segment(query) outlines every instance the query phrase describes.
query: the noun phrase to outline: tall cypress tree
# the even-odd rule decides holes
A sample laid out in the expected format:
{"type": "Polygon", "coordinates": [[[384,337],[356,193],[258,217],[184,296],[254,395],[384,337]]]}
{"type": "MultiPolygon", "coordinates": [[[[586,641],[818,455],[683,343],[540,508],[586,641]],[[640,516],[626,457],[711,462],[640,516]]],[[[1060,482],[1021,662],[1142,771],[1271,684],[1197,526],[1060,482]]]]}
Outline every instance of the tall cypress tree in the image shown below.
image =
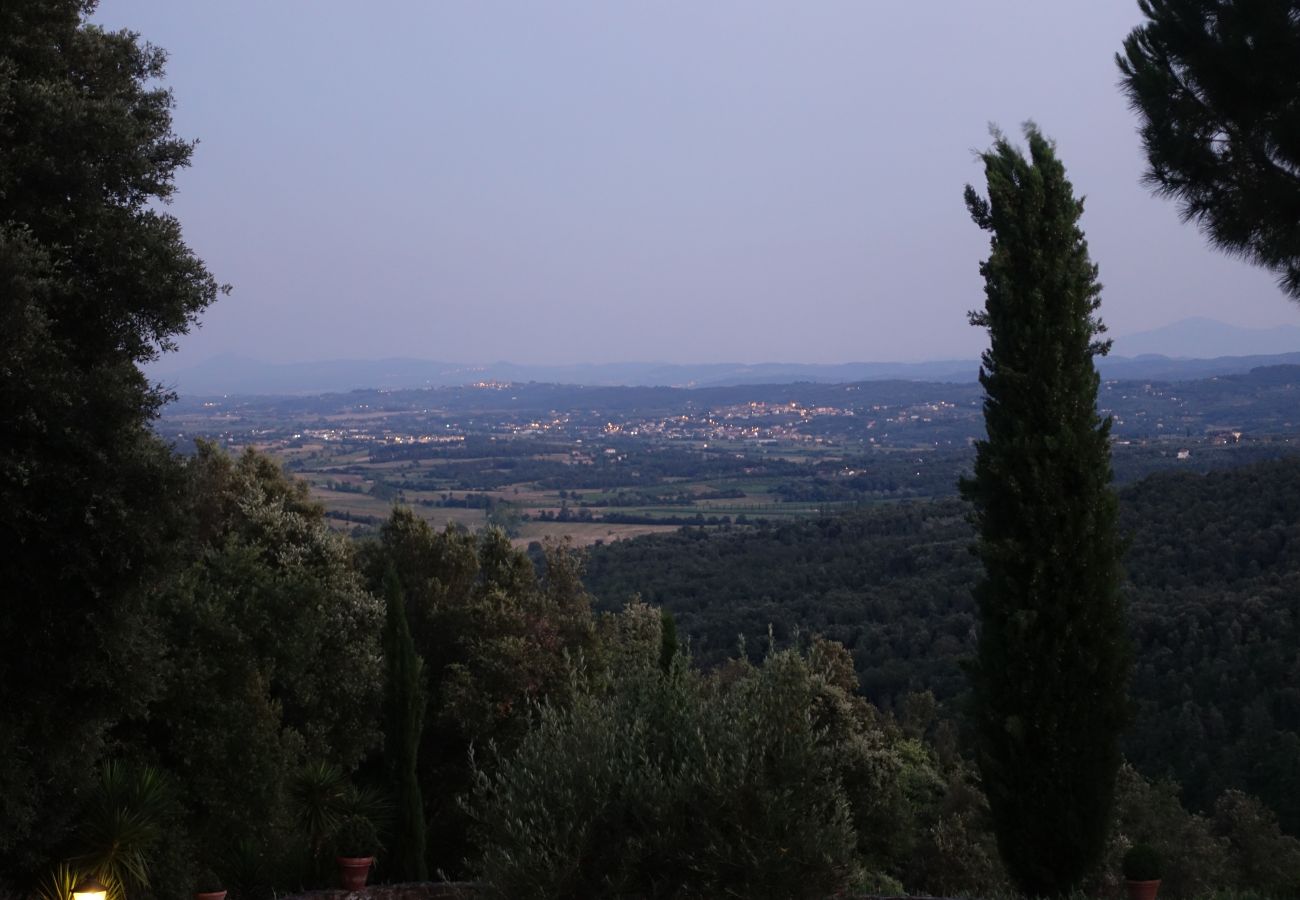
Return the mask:
{"type": "Polygon", "coordinates": [[[991,233],[991,255],[980,267],[985,280],[986,308],[970,315],[972,324],[988,328],[990,343],[981,367],[987,437],[978,444],[973,478],[961,482],[962,495],[972,503],[984,576],[974,589],[981,620],[977,656],[971,667],[979,766],[988,796],[1001,855],[1020,889],[1033,896],[1059,895],[1077,884],[1103,852],[1120,753],[1117,740],[1129,714],[1126,690],[1130,661],[1120,590],[1120,551],[1109,452],[1110,422],[1096,413],[1099,380],[1093,358],[1110,349],[1098,317],[1100,290],[1079,221],[1083,209],[1050,142],[1032,124],[1025,127],[1029,158],[1000,135],[982,157],[988,182],[987,200],[967,185],[964,198],[975,223],[991,233]]]}
{"type": "Polygon", "coordinates": [[[391,861],[393,875],[400,881],[423,881],[428,879],[426,827],[424,819],[422,794],[417,774],[418,755],[424,718],[425,700],[422,679],[422,661],[416,652],[406,616],[404,595],[396,573],[390,567],[384,579],[386,606],[384,645],[386,664],[386,719],[385,752],[398,807],[391,861]]]}
{"type": "Polygon", "coordinates": [[[661,610],[661,642],[659,662],[661,670],[666,673],[671,671],[673,662],[680,651],[678,634],[675,619],[668,610],[661,610]]]}

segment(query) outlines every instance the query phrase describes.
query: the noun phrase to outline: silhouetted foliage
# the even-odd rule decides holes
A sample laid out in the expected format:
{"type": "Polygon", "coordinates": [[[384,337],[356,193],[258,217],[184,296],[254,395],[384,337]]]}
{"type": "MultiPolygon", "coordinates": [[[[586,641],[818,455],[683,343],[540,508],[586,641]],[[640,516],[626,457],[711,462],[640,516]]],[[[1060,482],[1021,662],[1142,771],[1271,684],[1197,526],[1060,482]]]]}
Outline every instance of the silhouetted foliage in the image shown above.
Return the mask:
{"type": "Polygon", "coordinates": [[[251,838],[268,847],[305,846],[307,836],[293,837],[288,788],[307,760],[328,760],[349,772],[378,744],[382,692],[381,605],[360,583],[349,542],[329,529],[320,507],[309,499],[305,484],[288,479],[273,460],[249,450],[235,460],[208,444],[186,464],[186,492],[179,501],[188,523],[175,573],[156,587],[155,614],[165,667],[160,692],[145,716],[126,721],[120,738],[144,749],[178,779],[189,814],[190,835],[206,845],[226,849],[234,836],[251,838]]]}
{"type": "Polygon", "coordinates": [[[1117,60],[1131,105],[1142,117],[1141,132],[1149,166],[1145,180],[1161,194],[1177,199],[1183,219],[1196,222],[1216,246],[1278,273],[1281,286],[1294,300],[1300,300],[1300,7],[1292,0],[1139,0],[1145,19],[1127,38],[1117,60]]]}
{"type": "MultiPolygon", "coordinates": [[[[662,619],[656,610],[634,603],[619,615],[602,620],[612,655],[610,668],[573,687],[570,703],[541,705],[533,727],[512,753],[492,752],[493,767],[478,770],[476,790],[469,804],[483,849],[482,872],[499,895],[511,897],[633,896],[642,897],[822,897],[862,876],[864,866],[876,872],[877,881],[925,868],[918,846],[933,854],[930,828],[952,822],[942,809],[945,781],[934,758],[856,696],[852,672],[842,648],[819,640],[803,651],[773,651],[757,667],[741,661],[703,676],[680,654],[665,674],[659,664],[662,619]]],[[[919,882],[924,888],[961,869],[951,858],[935,864],[919,882]]],[[[964,862],[969,841],[956,840],[947,847],[964,862]]]]}
{"type": "Polygon", "coordinates": [[[423,662],[426,703],[418,769],[428,831],[429,858],[432,867],[455,875],[472,853],[464,815],[456,799],[470,787],[469,747],[492,741],[509,748],[526,732],[528,702],[568,690],[568,658],[594,650],[594,630],[579,557],[565,545],[548,546],[541,577],[526,554],[513,548],[503,531],[491,528],[477,535],[451,527],[437,532],[407,508],[398,507],[382,528],[379,540],[363,546],[361,564],[374,591],[382,590],[384,576],[390,566],[400,579],[414,648],[423,662]]]}
{"type": "Polygon", "coordinates": [[[680,651],[675,619],[669,611],[663,610],[661,614],[661,643],[659,661],[661,670],[667,673],[671,671],[673,663],[680,651]]]}
{"type": "Polygon", "coordinates": [[[47,850],[66,835],[120,715],[138,713],[156,690],[155,654],[140,593],[168,543],[178,473],[168,451],[148,430],[165,396],[136,367],[170,348],[218,293],[218,285],[182,240],[179,223],[160,207],[173,194],[175,173],[189,163],[192,145],[171,132],[171,94],[159,84],[166,55],[127,32],[111,33],[85,23],[95,4],[89,0],[20,0],[0,6],[0,409],[0,579],[5,592],[0,621],[7,648],[0,655],[0,857],[2,870],[29,873],[48,862],[47,850]]]}
{"type": "Polygon", "coordinates": [[[1000,136],[983,156],[989,199],[966,187],[966,202],[975,224],[991,233],[991,256],[981,265],[987,303],[970,321],[988,329],[990,344],[981,365],[987,439],[978,442],[973,477],[962,482],[962,495],[972,503],[984,573],[974,590],[981,625],[971,673],[977,759],[990,804],[1001,854],[1019,888],[1033,896],[1062,895],[1077,885],[1105,849],[1114,779],[1120,763],[1119,734],[1127,719],[1126,690],[1130,663],[1120,591],[1120,547],[1108,447],[1110,422],[1096,413],[1099,378],[1092,358],[1107,351],[1097,317],[1100,289],[1078,221],[1083,209],[1050,142],[1031,125],[1025,127],[1029,158],[1000,136]]]}
{"type": "Polygon", "coordinates": [[[395,571],[389,569],[384,582],[385,610],[384,646],[386,669],[386,710],[385,755],[393,791],[398,803],[398,813],[389,865],[396,881],[425,881],[428,877],[426,832],[422,792],[418,777],[418,756],[426,710],[422,662],[416,652],[407,622],[403,592],[395,571]]]}

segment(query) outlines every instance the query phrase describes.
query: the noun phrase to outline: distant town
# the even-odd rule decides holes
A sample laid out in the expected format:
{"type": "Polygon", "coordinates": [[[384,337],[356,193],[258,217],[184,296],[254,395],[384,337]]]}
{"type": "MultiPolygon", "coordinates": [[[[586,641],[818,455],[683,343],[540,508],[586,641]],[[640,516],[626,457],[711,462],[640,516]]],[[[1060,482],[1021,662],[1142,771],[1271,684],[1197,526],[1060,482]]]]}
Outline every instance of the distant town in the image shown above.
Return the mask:
{"type": "MultiPolygon", "coordinates": [[[[436,525],[504,526],[520,544],[562,535],[587,544],[689,525],[714,527],[823,512],[847,506],[951,495],[982,434],[982,394],[978,385],[904,381],[679,388],[574,386],[489,380],[458,387],[390,391],[364,390],[307,397],[231,397],[184,399],[168,407],[158,430],[182,450],[203,438],[235,450],[251,446],[269,452],[308,482],[336,525],[361,533],[383,521],[394,503],[406,503],[436,525]]],[[[1174,382],[1113,380],[1101,385],[1102,414],[1110,416],[1117,479],[1131,480],[1164,467],[1219,468],[1293,452],[1299,432],[1300,366],[1270,366],[1239,374],[1174,382]]]]}

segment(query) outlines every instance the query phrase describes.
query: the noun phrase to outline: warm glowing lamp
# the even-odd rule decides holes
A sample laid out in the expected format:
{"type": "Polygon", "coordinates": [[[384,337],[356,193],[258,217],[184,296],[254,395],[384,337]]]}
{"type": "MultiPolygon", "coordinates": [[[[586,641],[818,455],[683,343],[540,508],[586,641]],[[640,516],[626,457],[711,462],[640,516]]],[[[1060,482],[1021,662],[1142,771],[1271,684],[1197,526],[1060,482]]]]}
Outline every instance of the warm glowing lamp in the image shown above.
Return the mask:
{"type": "Polygon", "coordinates": [[[79,882],[73,891],[72,896],[73,900],[106,900],[108,889],[94,877],[87,877],[79,882]]]}

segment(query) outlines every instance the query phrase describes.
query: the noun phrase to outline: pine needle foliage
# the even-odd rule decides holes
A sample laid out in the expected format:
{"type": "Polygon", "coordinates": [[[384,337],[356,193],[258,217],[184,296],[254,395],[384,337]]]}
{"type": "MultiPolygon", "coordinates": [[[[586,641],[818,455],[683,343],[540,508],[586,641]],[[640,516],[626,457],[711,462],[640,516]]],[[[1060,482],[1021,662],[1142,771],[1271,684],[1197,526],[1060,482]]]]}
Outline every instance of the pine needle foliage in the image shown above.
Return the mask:
{"type": "Polygon", "coordinates": [[[1097,313],[1101,289],[1079,223],[1084,203],[1076,198],[1052,143],[1031,124],[1025,126],[1028,158],[999,133],[982,157],[988,184],[987,200],[968,185],[964,196],[974,222],[991,234],[991,255],[980,267],[985,280],[986,308],[971,314],[971,323],[988,329],[990,343],[981,367],[987,437],[978,443],[973,477],[961,482],[980,535],[975,548],[985,572],[974,591],[982,621],[976,657],[971,667],[978,759],[1003,860],[1020,889],[1031,896],[1061,896],[1078,884],[1105,848],[1115,777],[1121,761],[1117,739],[1128,718],[1126,691],[1130,662],[1120,590],[1120,551],[1109,452],[1110,421],[1097,414],[1098,377],[1093,358],[1109,350],[1097,313]]]}
{"type": "Polygon", "coordinates": [[[1216,247],[1276,273],[1283,291],[1300,303],[1300,3],[1295,0],[1138,0],[1146,20],[1129,35],[1117,59],[1123,88],[1141,121],[1141,135],[1149,166],[1144,180],[1161,195],[1177,200],[1183,220],[1196,222],[1216,247]]]}

